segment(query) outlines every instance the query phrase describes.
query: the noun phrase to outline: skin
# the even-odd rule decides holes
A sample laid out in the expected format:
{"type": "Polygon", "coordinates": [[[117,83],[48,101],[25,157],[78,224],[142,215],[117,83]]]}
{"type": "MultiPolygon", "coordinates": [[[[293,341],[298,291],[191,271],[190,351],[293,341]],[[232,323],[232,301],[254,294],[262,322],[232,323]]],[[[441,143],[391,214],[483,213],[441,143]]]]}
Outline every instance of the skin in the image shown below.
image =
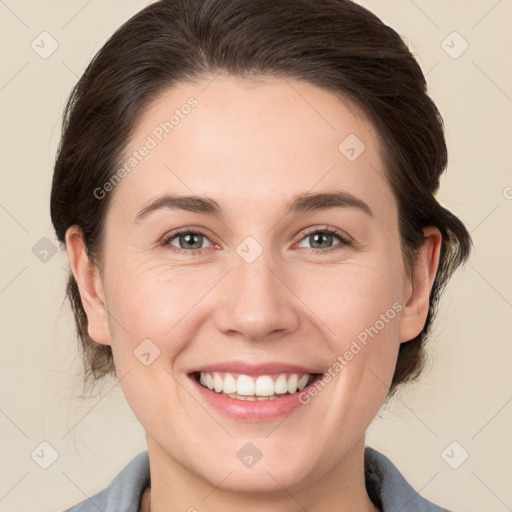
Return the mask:
{"type": "MultiPolygon", "coordinates": [[[[126,399],[146,431],[151,473],[151,511],[158,512],[183,510],[294,512],[303,508],[309,511],[376,511],[365,490],[363,461],[365,432],[388,393],[400,343],[412,339],[422,330],[427,316],[429,294],[438,268],[441,238],[438,228],[427,227],[420,257],[412,273],[407,272],[401,255],[396,203],[386,179],[376,130],[353,104],[306,82],[269,78],[256,84],[224,75],[198,83],[184,83],[167,90],[150,104],[135,129],[125,155],[139,148],[154,129],[192,95],[199,104],[117,185],[106,217],[104,258],[99,268],[88,259],[76,225],[66,235],[70,267],[77,280],[88,319],[90,335],[96,342],[112,346],[117,373],[126,399]],[[237,358],[255,361],[282,361],[327,371],[364,328],[371,326],[396,302],[403,307],[310,403],[275,421],[245,422],[229,418],[203,402],[186,373],[196,366],[237,358]],[[306,192],[327,192],[335,189],[351,192],[371,206],[373,217],[355,208],[332,208],[313,212],[285,215],[286,205],[294,195],[306,192]],[[164,192],[204,195],[214,199],[226,210],[223,217],[162,208],[136,224],[135,215],[144,205],[164,192]],[[177,236],[165,246],[158,242],[179,228],[202,230],[201,254],[193,254],[186,240],[177,236]],[[316,246],[305,228],[336,228],[353,240],[353,245],[345,245],[335,237],[316,246]],[[356,134],[367,148],[355,161],[349,161],[337,148],[348,134],[356,134]],[[160,349],[160,356],[147,367],[134,356],[133,350],[147,337],[160,349]],[[249,265],[235,250],[246,236],[252,236],[261,246],[263,253],[249,265]],[[249,469],[235,455],[250,440],[263,453],[260,461],[249,469]]],[[[141,510],[149,508],[146,498],[141,510]]]]}

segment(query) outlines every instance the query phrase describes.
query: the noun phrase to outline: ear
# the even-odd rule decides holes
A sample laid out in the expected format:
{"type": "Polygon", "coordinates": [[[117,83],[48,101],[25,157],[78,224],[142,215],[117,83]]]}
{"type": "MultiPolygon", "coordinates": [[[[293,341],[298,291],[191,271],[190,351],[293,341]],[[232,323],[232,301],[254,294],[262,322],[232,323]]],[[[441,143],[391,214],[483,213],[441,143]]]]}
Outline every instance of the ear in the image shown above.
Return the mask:
{"type": "Polygon", "coordinates": [[[88,321],[88,334],[95,341],[101,344],[107,345],[111,345],[110,332],[108,326],[108,315],[106,301],[98,267],[89,258],[86,252],[81,231],[79,227],[75,225],[69,228],[66,232],[66,245],[70,267],[78,286],[81,299],[88,321]]]}
{"type": "Polygon", "coordinates": [[[406,290],[404,290],[405,304],[400,319],[400,342],[408,341],[416,337],[422,330],[425,324],[428,313],[430,294],[438,268],[442,241],[442,235],[438,228],[430,226],[423,229],[423,232],[426,239],[419,249],[418,259],[412,271],[411,276],[407,278],[406,285],[406,290]]]}

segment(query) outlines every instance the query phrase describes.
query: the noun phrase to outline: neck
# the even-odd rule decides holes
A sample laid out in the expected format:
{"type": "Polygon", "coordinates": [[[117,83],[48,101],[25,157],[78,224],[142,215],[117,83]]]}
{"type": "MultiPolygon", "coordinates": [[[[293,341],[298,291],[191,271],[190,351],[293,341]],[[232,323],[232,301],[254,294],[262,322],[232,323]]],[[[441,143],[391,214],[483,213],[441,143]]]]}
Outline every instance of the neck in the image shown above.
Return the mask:
{"type": "Polygon", "coordinates": [[[223,511],[232,512],[243,510],[247,512],[296,512],[297,507],[313,512],[324,512],[329,509],[339,512],[351,512],[355,510],[363,512],[381,512],[371,501],[366,491],[364,476],[364,436],[347,452],[344,458],[326,471],[314,473],[304,473],[304,478],[293,487],[284,488],[277,483],[277,490],[262,492],[235,492],[223,486],[229,479],[229,474],[219,475],[218,482],[207,482],[196,472],[190,471],[169,456],[151,437],[147,435],[151,480],[151,491],[144,494],[141,504],[141,512],[172,512],[176,511],[205,512],[223,511]]]}

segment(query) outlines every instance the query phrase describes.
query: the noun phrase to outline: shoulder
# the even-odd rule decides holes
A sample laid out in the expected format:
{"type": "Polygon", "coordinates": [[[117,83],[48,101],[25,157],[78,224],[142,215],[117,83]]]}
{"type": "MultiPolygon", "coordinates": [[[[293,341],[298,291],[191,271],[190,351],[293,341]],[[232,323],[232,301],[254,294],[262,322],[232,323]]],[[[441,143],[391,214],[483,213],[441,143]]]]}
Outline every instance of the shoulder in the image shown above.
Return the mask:
{"type": "Polygon", "coordinates": [[[147,451],[143,451],[134,457],[121,471],[112,481],[109,486],[98,493],[83,501],[67,509],[65,512],[98,512],[99,509],[103,512],[117,512],[121,510],[124,512],[138,512],[140,500],[145,489],[150,483],[149,457],[147,451]]]}
{"type": "Polygon", "coordinates": [[[383,512],[394,512],[399,510],[402,512],[451,512],[444,508],[438,506],[422,497],[407,481],[390,459],[376,450],[367,446],[365,449],[365,474],[367,490],[370,497],[374,502],[380,502],[383,512]]]}

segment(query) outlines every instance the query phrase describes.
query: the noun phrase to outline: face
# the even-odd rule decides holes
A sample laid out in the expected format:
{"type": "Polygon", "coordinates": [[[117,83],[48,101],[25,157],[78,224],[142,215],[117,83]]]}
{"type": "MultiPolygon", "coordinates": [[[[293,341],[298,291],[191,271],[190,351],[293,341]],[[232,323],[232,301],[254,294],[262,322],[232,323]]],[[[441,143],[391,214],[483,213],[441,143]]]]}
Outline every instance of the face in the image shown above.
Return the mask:
{"type": "Polygon", "coordinates": [[[89,332],[97,342],[112,345],[117,373],[129,404],[146,431],[151,458],[159,464],[213,486],[229,474],[222,485],[223,489],[251,492],[301,488],[335,470],[363,440],[365,431],[381,406],[391,382],[400,342],[415,337],[424,325],[427,293],[416,299],[402,259],[398,229],[397,206],[386,179],[376,131],[354,105],[306,82],[270,79],[255,85],[222,75],[213,81],[181,84],[163,92],[142,115],[121,162],[125,175],[115,187],[105,223],[105,249],[101,280],[96,289],[108,312],[88,306],[89,332]]]}

